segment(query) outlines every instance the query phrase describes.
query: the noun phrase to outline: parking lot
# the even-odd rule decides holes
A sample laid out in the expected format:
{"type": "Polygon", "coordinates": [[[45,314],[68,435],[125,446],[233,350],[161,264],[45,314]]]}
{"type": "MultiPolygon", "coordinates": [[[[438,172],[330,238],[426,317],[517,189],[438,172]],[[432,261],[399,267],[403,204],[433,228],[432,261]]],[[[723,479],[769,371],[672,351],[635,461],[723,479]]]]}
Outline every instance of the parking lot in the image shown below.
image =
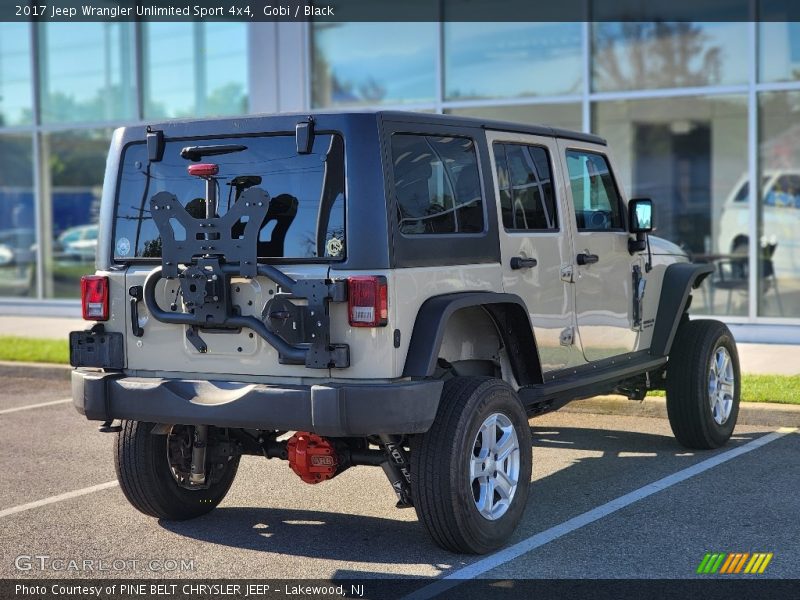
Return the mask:
{"type": "Polygon", "coordinates": [[[456,556],[433,546],[411,510],[394,509],[395,497],[380,468],[356,467],[331,481],[314,486],[303,484],[282,461],[245,457],[231,491],[218,510],[202,518],[183,523],[161,522],[141,515],[129,506],[115,482],[112,458],[113,435],[101,434],[71,408],[68,382],[5,377],[0,390],[0,520],[3,533],[0,578],[115,577],[269,578],[404,577],[579,578],[691,578],[706,552],[772,552],[774,557],[762,577],[795,578],[800,574],[800,529],[799,520],[800,433],[775,427],[739,426],[730,445],[717,452],[690,453],[676,444],[664,419],[558,413],[532,420],[534,472],[526,515],[509,548],[487,558],[456,556]],[[103,571],[66,568],[71,560],[82,566],[88,560],[106,564],[103,571]],[[46,556],[50,558],[25,560],[18,557],[46,556]]]}

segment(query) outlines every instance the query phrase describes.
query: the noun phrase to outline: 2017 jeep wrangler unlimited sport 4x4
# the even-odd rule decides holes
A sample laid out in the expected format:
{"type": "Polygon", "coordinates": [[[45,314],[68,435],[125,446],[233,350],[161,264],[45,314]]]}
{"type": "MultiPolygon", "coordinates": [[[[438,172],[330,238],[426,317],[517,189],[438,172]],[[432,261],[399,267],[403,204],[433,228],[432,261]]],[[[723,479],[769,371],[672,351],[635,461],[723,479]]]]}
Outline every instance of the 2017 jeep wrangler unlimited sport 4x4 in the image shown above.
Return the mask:
{"type": "Polygon", "coordinates": [[[737,418],[740,386],[737,350],[730,331],[720,322],[687,318],[693,292],[712,266],[691,264],[678,247],[651,235],[651,201],[627,200],[615,177],[606,144],[602,138],[563,130],[435,115],[378,113],[291,115],[167,123],[116,130],[104,181],[96,274],[81,280],[84,317],[99,323],[70,336],[73,400],[78,411],[117,435],[115,466],[124,495],[142,513],[165,519],[188,519],[211,511],[227,493],[243,454],[283,459],[303,481],[316,485],[355,465],[382,466],[397,494],[399,507],[413,507],[435,542],[455,552],[485,553],[502,546],[520,520],[529,491],[532,457],[528,417],[557,409],[574,399],[615,391],[641,400],[650,389],[666,389],[669,420],[679,442],[691,448],[715,448],[729,440],[737,418]]]}

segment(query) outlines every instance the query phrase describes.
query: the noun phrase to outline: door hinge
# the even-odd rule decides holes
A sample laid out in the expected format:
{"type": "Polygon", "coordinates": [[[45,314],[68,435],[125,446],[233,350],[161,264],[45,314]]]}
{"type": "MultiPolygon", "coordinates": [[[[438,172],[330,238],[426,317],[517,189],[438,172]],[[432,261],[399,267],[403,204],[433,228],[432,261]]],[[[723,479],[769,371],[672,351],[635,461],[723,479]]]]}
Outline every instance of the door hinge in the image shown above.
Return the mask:
{"type": "Polygon", "coordinates": [[[562,265],[560,272],[560,277],[562,281],[569,283],[573,282],[573,265],[562,265]]]}
{"type": "Polygon", "coordinates": [[[569,346],[573,345],[574,341],[574,331],[572,327],[569,327],[561,331],[559,341],[562,346],[569,346]]]}

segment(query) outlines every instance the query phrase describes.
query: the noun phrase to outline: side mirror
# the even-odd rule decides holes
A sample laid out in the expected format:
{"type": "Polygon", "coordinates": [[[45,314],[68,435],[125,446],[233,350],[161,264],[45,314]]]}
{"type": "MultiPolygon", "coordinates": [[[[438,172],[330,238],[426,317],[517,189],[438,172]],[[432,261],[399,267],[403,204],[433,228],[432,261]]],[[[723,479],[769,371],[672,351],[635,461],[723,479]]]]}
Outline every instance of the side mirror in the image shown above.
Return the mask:
{"type": "Polygon", "coordinates": [[[652,215],[652,199],[641,198],[630,200],[628,207],[629,213],[629,232],[636,235],[636,238],[628,241],[628,249],[631,254],[643,251],[647,248],[647,243],[645,238],[645,234],[653,230],[652,215]]]}
{"type": "Polygon", "coordinates": [[[632,199],[629,203],[629,232],[637,234],[649,233],[653,229],[652,220],[652,199],[640,198],[642,199],[632,199]]]}

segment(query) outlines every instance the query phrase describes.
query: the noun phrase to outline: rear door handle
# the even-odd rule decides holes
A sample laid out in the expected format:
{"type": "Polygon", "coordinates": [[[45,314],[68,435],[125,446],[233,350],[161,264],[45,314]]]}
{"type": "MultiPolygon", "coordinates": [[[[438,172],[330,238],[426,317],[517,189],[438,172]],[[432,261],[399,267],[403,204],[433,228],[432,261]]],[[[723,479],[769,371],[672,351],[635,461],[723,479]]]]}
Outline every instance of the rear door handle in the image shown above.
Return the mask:
{"type": "Polygon", "coordinates": [[[582,253],[577,255],[577,265],[588,265],[597,263],[599,260],[599,256],[594,254],[582,253]]]}
{"type": "Polygon", "coordinates": [[[526,269],[536,267],[538,263],[537,259],[517,256],[511,258],[510,262],[510,266],[512,270],[526,269]]]}

